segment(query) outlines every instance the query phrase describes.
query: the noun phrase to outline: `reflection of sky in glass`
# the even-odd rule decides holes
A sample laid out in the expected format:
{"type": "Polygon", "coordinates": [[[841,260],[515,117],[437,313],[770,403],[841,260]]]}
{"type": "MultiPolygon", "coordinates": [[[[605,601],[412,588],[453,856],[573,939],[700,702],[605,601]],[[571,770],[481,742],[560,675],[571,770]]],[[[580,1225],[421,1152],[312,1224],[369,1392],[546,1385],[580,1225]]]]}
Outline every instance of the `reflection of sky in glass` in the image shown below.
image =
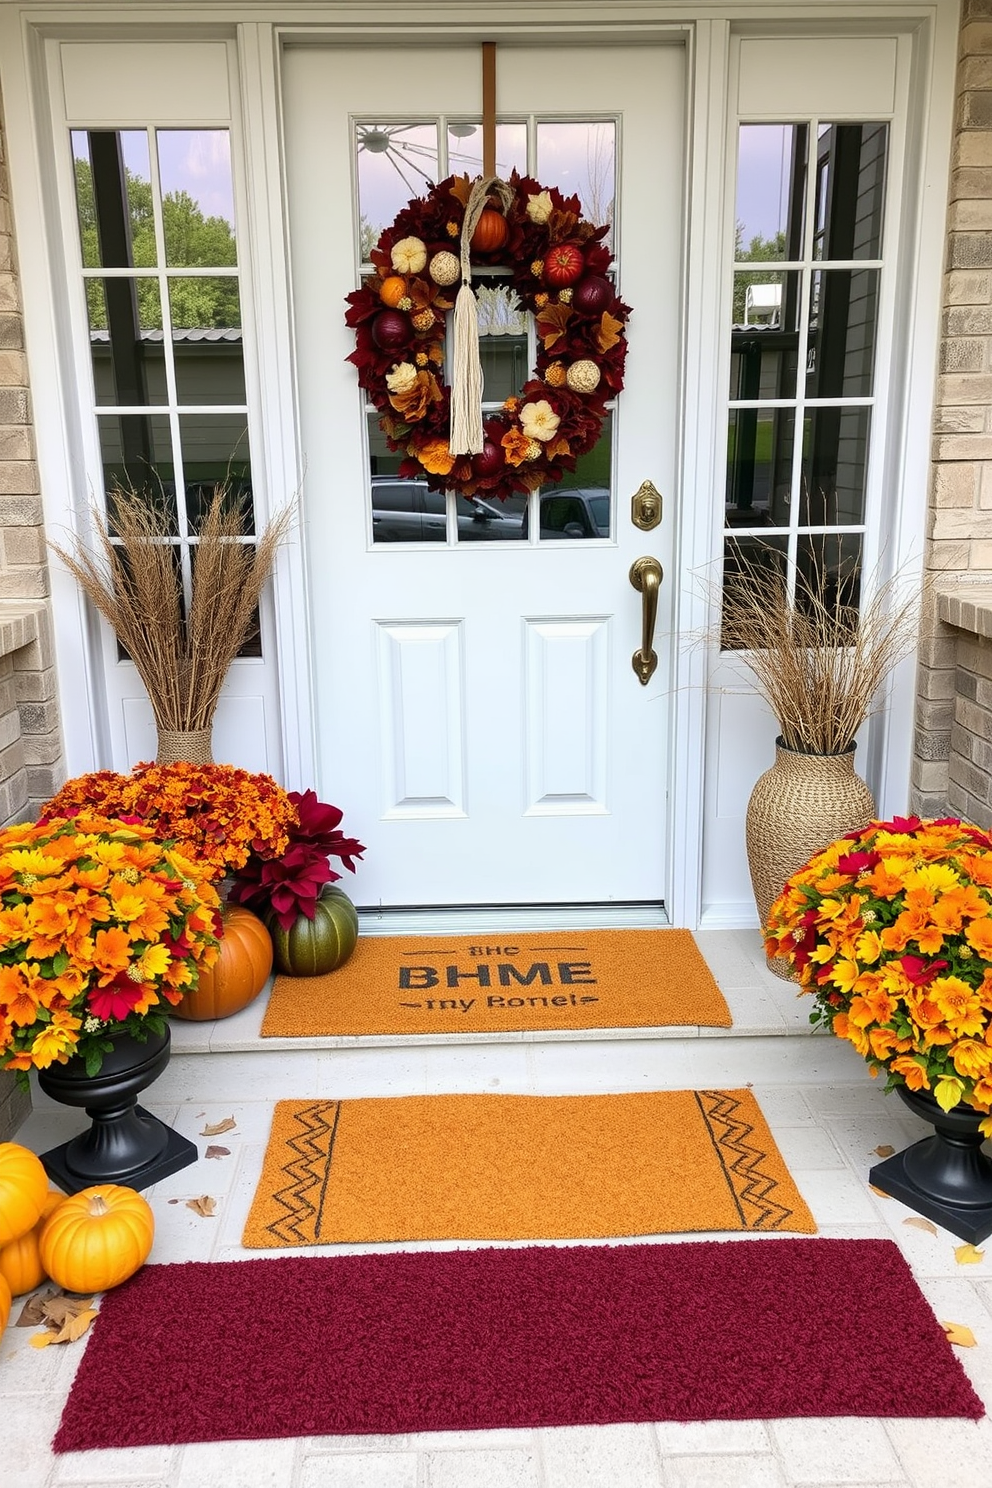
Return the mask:
{"type": "Polygon", "coordinates": [[[361,123],[356,126],[359,210],[375,231],[374,236],[395,217],[411,198],[425,194],[438,175],[437,126],[433,124],[404,126],[361,123]]]}
{"type": "MultiPolygon", "coordinates": [[[[371,130],[374,143],[380,143],[378,136],[390,134],[390,148],[359,148],[357,154],[360,212],[378,232],[391,222],[411,197],[425,195],[438,176],[435,125],[376,124],[362,121],[355,125],[358,139],[371,130]]],[[[566,195],[579,194],[583,214],[599,226],[611,218],[615,186],[616,125],[612,120],[589,122],[537,122],[537,177],[543,186],[556,186],[566,195]]],[[[474,178],[482,172],[482,133],[477,121],[454,121],[448,130],[448,172],[474,178]]],[[[523,175],[527,168],[526,123],[501,123],[497,126],[496,159],[497,174],[508,180],[514,168],[523,175]]]]}
{"type": "Polygon", "coordinates": [[[162,195],[184,191],[196,201],[205,217],[222,217],[234,228],[234,209],[229,137],[227,130],[158,130],[157,136],[162,195]]]}
{"type": "Polygon", "coordinates": [[[537,128],[537,177],[543,186],[556,186],[566,195],[579,195],[583,215],[599,227],[612,219],[615,193],[615,124],[611,121],[594,122],[539,122],[537,128]]]}
{"type": "MultiPolygon", "coordinates": [[[[150,170],[147,133],[143,130],[119,131],[123,158],[126,168],[135,176],[146,182],[150,181],[150,170]]],[[[87,131],[75,130],[70,133],[74,158],[89,162],[90,157],[87,131]]]]}
{"type": "Polygon", "coordinates": [[[739,144],[736,221],[740,228],[741,244],[745,250],[757,234],[769,240],[779,231],[786,231],[789,203],[789,179],[794,125],[742,125],[739,132],[739,144]]]}

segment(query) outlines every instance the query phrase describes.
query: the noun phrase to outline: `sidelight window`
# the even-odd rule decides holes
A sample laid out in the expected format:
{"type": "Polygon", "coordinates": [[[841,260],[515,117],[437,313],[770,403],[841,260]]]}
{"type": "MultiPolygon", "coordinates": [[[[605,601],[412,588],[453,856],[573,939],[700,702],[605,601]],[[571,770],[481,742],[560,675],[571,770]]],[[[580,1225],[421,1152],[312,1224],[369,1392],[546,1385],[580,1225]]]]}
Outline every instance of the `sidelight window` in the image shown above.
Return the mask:
{"type": "Polygon", "coordinates": [[[786,584],[800,583],[848,605],[858,603],[862,573],[867,486],[875,410],[879,288],[883,264],[882,230],[888,126],[882,122],[833,122],[813,118],[789,124],[744,123],[739,128],[725,506],[725,573],[728,577],[752,563],[777,570],[786,584]]]}
{"type": "MultiPolygon", "coordinates": [[[[173,544],[187,591],[194,562],[199,519],[216,486],[224,486],[243,507],[247,543],[254,528],[242,322],[229,133],[226,129],[73,129],[71,136],[80,253],[88,319],[93,398],[105,492],[121,485],[144,491],[163,514],[164,536],[173,544]]],[[[241,654],[260,655],[260,639],[254,639],[241,654]]]]}

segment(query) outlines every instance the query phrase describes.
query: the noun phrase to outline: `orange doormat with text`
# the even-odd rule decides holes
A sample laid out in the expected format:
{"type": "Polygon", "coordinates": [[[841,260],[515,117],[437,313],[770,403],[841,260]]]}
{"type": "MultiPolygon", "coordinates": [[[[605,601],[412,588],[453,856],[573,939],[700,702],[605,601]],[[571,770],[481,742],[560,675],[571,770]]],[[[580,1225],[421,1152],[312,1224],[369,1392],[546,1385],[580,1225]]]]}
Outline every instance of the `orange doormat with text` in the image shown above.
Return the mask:
{"type": "Polygon", "coordinates": [[[753,1094],[739,1091],[674,1091],[586,1096],[463,1095],[279,1102],[242,1244],[250,1248],[451,1239],[509,1240],[617,1237],[704,1231],[815,1232],[816,1225],[787,1170],[753,1094]]]}
{"type": "Polygon", "coordinates": [[[731,1017],[726,1003],[689,931],[672,929],[618,929],[476,936],[360,937],[354,953],[342,968],[318,978],[277,976],[260,1031],[264,1037],[301,1037],[562,1030],[678,1026],[730,1027],[731,1017]]]}

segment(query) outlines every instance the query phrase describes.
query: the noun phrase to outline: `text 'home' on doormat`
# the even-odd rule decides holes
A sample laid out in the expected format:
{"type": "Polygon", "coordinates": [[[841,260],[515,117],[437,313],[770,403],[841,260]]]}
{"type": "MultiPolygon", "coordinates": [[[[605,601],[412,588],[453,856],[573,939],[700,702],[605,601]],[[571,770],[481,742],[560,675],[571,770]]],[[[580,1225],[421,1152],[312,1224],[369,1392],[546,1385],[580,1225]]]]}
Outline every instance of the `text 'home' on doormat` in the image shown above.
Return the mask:
{"type": "Polygon", "coordinates": [[[277,976],[261,1028],[263,1037],[344,1036],[681,1026],[730,1027],[730,1010],[690,932],[676,928],[545,932],[481,936],[362,937],[346,965],[320,978],[277,976]]]}

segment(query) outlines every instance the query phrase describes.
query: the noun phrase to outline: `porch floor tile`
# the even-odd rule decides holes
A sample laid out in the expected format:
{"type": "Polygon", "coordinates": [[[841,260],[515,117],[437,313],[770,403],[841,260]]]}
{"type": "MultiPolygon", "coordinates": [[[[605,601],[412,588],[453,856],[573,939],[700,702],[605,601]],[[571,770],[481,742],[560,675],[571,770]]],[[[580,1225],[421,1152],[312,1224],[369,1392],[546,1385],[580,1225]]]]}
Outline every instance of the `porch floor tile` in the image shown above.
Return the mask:
{"type": "MultiPolygon", "coordinates": [[[[0,1343],[0,1419],[4,1426],[3,1488],[270,1488],[703,1488],[987,1488],[992,1479],[992,1422],[835,1419],[640,1425],[368,1437],[332,1437],[53,1456],[49,1446],[84,1343],[37,1351],[28,1345],[32,1330],[9,1327],[0,1343]]],[[[182,1024],[175,1027],[174,1050],[181,1077],[166,1085],[171,1067],[143,1103],[201,1144],[228,1149],[148,1190],[158,1224],[152,1262],[245,1258],[239,1237],[259,1173],[272,1107],[278,1098],[324,1094],[333,1083],[341,1094],[412,1094],[435,1089],[504,1090],[551,1094],[572,1092],[651,1087],[650,1041],[620,1037],[537,1043],[526,1049],[472,1039],[473,1047],[405,1048],[366,1041],[349,1055],[339,1041],[295,1066],[288,1047],[274,1066],[260,1056],[257,1007],[224,1024],[202,1026],[184,1043],[182,1024]],[[200,1218],[184,1202],[205,1192],[218,1199],[216,1217],[200,1218]],[[236,1126],[218,1137],[204,1138],[205,1127],[231,1116],[236,1126]],[[315,1071],[316,1090],[293,1086],[303,1070],[315,1071]],[[642,1056],[633,1075],[629,1066],[632,1048],[642,1056]]],[[[927,1130],[871,1080],[859,1058],[831,1063],[827,1075],[816,1079],[817,1062],[797,1057],[819,1047],[804,1022],[784,1021],[796,989],[766,971],[753,931],[709,931],[698,937],[715,975],[740,1010],[740,1025],[718,1033],[741,1057],[725,1061],[735,1071],[745,1056],[754,1059],[748,1082],[825,1237],[895,1239],[938,1317],[971,1326],[979,1346],[961,1351],[961,1360],[978,1394],[992,1411],[992,1242],[978,1265],[958,1265],[955,1236],[905,1225],[911,1211],[870,1191],[866,1178],[878,1145],[904,1146],[927,1130]],[[797,1053],[790,1079],[782,1049],[797,1053]],[[769,1008],[783,1012],[776,1026],[769,1008]]],[[[16,1138],[39,1152],[79,1130],[85,1119],[36,1095],[35,1107],[16,1138]]],[[[690,1086],[703,1040],[687,1031],[668,1051],[690,1086]]],[[[324,1247],[313,1254],[431,1247],[324,1247]]],[[[738,1243],[768,1243],[739,1236],[738,1243]]]]}

